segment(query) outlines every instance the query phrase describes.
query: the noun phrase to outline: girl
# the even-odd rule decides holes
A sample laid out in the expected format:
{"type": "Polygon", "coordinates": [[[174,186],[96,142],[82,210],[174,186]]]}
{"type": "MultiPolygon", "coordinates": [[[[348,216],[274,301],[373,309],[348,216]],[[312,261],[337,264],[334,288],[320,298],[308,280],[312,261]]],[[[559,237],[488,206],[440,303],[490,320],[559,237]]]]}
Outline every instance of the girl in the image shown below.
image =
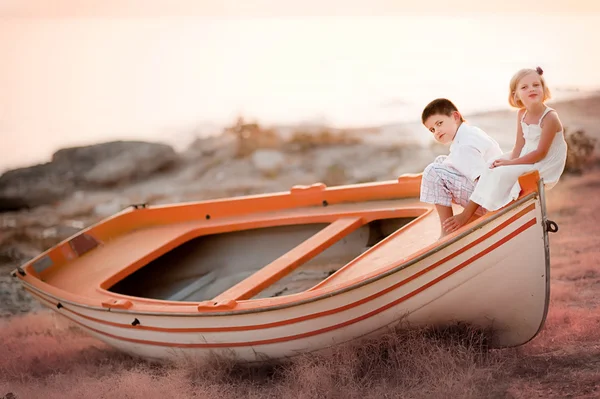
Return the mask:
{"type": "Polygon", "coordinates": [[[448,233],[456,230],[466,223],[480,206],[489,211],[497,210],[517,198],[521,189],[517,179],[523,174],[533,170],[538,170],[546,188],[550,189],[557,183],[565,167],[567,151],[567,145],[564,138],[562,125],[555,110],[546,106],[545,102],[550,96],[550,92],[545,82],[542,69],[538,67],[534,69],[522,69],[513,76],[510,82],[509,104],[519,109],[516,143],[512,151],[495,160],[481,176],[468,203],[463,212],[446,220],[443,226],[448,233]]]}

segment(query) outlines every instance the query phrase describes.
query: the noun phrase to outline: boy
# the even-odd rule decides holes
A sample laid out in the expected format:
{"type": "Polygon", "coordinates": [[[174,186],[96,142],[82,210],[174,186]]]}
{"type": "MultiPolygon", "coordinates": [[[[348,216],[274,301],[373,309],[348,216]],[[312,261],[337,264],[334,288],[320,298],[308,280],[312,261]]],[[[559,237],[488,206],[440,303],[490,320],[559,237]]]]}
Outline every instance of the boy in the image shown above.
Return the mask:
{"type": "MultiPolygon", "coordinates": [[[[452,200],[465,208],[473,191],[476,183],[483,170],[489,167],[489,162],[500,156],[502,152],[497,142],[480,129],[467,124],[454,104],[449,99],[441,98],[432,101],[424,109],[422,115],[422,122],[429,131],[433,133],[435,140],[443,144],[450,144],[449,156],[437,156],[434,162],[425,168],[422,177],[420,201],[435,204],[440,220],[442,232],[440,238],[449,233],[443,228],[443,222],[453,216],[452,200]]],[[[480,207],[476,214],[481,214],[485,211],[480,207]]]]}

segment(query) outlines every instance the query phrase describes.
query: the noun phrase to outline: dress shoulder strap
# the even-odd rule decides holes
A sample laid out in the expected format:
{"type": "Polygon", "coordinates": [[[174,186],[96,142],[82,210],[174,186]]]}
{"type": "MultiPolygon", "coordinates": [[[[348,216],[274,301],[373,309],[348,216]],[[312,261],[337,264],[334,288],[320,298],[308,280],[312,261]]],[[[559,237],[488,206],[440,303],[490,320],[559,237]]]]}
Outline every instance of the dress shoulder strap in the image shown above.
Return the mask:
{"type": "Polygon", "coordinates": [[[544,112],[540,118],[538,122],[538,126],[539,124],[540,126],[543,119],[549,112],[553,111],[555,110],[549,107],[546,107],[546,108],[544,112]]]}
{"type": "Polygon", "coordinates": [[[527,112],[526,108],[525,111],[522,116],[521,121],[522,122],[524,122],[525,117],[527,113],[527,112]]]}

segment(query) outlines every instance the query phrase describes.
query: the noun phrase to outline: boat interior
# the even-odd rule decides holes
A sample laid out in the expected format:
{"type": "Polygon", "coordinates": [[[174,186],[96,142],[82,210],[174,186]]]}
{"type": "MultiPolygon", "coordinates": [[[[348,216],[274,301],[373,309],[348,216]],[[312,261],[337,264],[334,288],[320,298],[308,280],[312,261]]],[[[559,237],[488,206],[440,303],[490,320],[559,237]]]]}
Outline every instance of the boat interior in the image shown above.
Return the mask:
{"type": "Polygon", "coordinates": [[[339,284],[361,275],[365,275],[400,259],[409,257],[417,251],[434,243],[439,235],[439,223],[435,212],[413,198],[363,203],[334,205],[312,209],[298,208],[270,213],[255,214],[250,217],[180,223],[147,227],[129,232],[104,243],[88,244],[95,239],[90,234],[85,242],[94,249],[61,266],[44,271],[43,278],[46,283],[75,294],[88,297],[102,297],[104,291],[129,297],[182,302],[222,302],[282,296],[339,284]],[[254,227],[244,228],[244,224],[254,227]]]}
{"type": "Polygon", "coordinates": [[[125,295],[175,301],[203,301],[218,297],[265,267],[278,266],[277,274],[283,277],[267,286],[250,289],[248,293],[244,292],[243,299],[273,297],[301,292],[312,288],[416,218],[411,217],[374,220],[365,224],[360,224],[360,218],[342,218],[330,223],[297,224],[245,230],[198,237],[188,241],[154,260],[110,287],[109,291],[125,295]],[[325,248],[320,252],[311,250],[317,246],[325,248]],[[310,256],[309,252],[314,252],[315,256],[310,256]]]}

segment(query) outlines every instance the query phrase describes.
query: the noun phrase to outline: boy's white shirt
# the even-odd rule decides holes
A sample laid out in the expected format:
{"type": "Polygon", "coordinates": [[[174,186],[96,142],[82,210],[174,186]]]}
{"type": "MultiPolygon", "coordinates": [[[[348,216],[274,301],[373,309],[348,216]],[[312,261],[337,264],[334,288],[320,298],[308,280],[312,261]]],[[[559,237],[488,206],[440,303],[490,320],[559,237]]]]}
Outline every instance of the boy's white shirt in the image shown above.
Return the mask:
{"type": "Polygon", "coordinates": [[[450,153],[443,162],[454,168],[473,182],[482,174],[484,169],[489,167],[490,162],[503,154],[498,143],[481,129],[467,124],[464,121],[459,127],[450,148],[450,153]]]}

